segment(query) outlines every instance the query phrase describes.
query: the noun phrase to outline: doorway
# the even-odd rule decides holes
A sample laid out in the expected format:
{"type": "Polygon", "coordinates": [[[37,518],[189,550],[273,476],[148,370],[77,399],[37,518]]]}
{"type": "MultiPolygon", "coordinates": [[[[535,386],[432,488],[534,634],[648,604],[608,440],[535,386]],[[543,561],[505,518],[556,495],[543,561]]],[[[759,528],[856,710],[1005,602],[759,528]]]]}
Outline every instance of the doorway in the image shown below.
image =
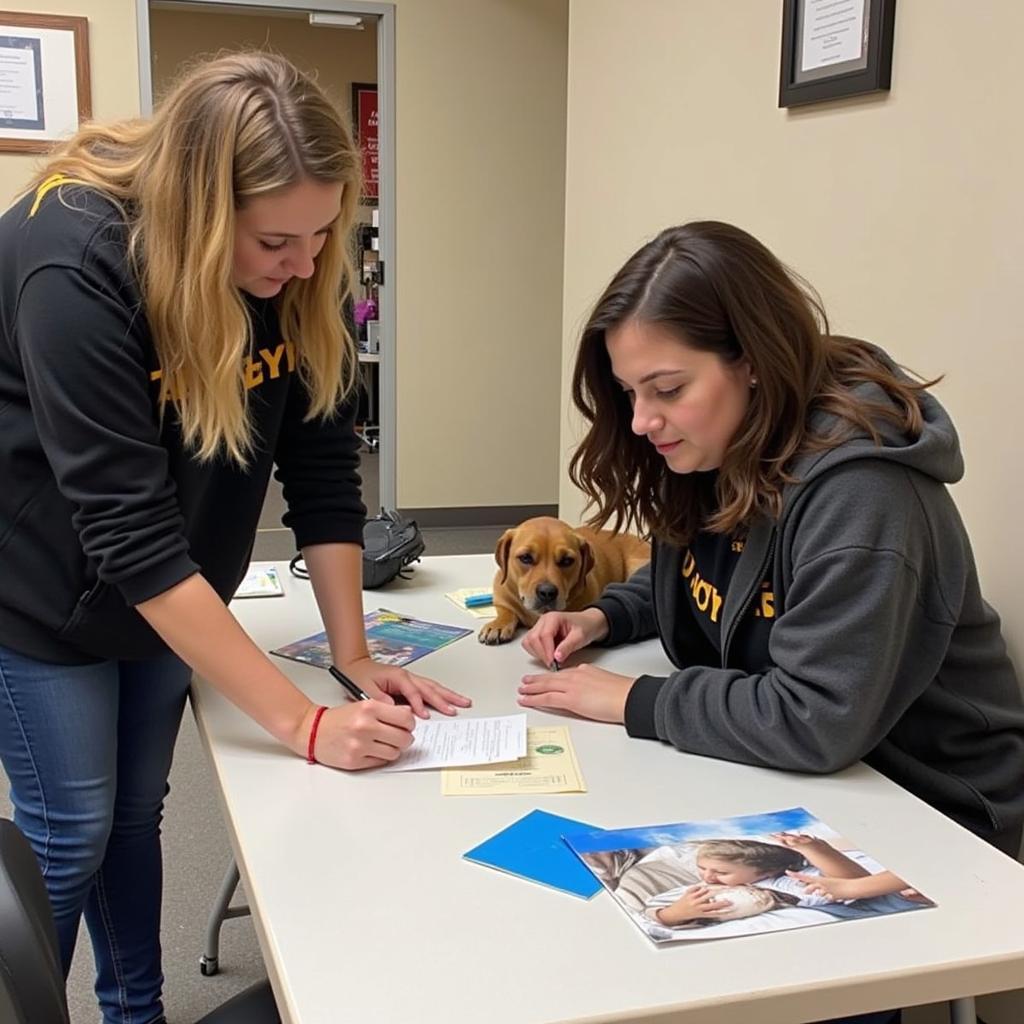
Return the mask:
{"type": "MultiPolygon", "coordinates": [[[[268,48],[287,57],[303,70],[316,73],[317,80],[340,108],[350,110],[356,131],[361,119],[367,136],[368,112],[374,98],[377,139],[376,167],[371,170],[364,161],[369,188],[365,189],[356,234],[357,307],[359,315],[360,365],[368,395],[361,407],[364,496],[370,515],[380,506],[396,506],[395,373],[395,285],[394,4],[342,0],[314,0],[314,5],[285,0],[137,0],[141,110],[145,116],[185,61],[223,49],[268,48]]],[[[280,528],[280,492],[269,495],[254,558],[286,558],[294,551],[289,531],[280,528]]]]}

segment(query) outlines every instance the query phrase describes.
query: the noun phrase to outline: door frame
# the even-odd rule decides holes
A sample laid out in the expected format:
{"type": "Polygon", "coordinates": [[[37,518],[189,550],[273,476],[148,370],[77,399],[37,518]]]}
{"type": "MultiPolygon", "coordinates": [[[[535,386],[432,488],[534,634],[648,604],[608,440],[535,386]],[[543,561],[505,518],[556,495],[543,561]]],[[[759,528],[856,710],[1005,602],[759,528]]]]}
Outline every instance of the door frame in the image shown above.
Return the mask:
{"type": "MultiPolygon", "coordinates": [[[[379,468],[380,504],[389,509],[397,507],[396,379],[395,348],[397,317],[396,288],[397,272],[396,248],[395,69],[395,4],[354,0],[316,0],[312,3],[295,0],[177,0],[176,5],[196,8],[234,6],[247,9],[259,8],[342,13],[377,18],[378,134],[379,160],[379,257],[385,268],[385,281],[378,289],[380,325],[380,361],[377,369],[379,394],[379,468]]],[[[136,0],[140,101],[141,115],[149,116],[153,109],[149,0],[136,0]]]]}

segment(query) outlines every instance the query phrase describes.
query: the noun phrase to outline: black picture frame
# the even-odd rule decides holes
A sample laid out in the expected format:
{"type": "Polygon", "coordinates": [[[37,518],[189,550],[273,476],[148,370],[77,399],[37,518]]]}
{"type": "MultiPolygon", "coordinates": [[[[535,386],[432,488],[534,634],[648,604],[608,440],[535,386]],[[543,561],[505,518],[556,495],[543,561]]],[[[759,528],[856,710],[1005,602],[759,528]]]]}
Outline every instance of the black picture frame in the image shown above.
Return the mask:
{"type": "Polygon", "coordinates": [[[819,66],[808,70],[803,69],[803,24],[808,12],[815,16],[815,0],[784,0],[778,107],[792,107],[890,89],[896,0],[849,0],[849,9],[831,3],[827,9],[829,17],[837,17],[863,5],[863,43],[859,58],[819,66]]]}

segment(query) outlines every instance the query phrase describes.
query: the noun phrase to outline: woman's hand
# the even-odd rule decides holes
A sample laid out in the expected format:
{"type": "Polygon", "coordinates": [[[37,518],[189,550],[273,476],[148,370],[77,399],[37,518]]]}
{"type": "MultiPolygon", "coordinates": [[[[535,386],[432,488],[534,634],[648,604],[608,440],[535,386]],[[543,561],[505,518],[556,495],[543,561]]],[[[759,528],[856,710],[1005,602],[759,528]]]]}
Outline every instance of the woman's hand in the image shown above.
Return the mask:
{"type": "Polygon", "coordinates": [[[547,667],[555,663],[560,664],[572,653],[607,636],[609,623],[602,611],[592,608],[581,612],[549,612],[541,616],[522,640],[523,648],[547,667]]]}
{"type": "Polygon", "coordinates": [[[730,901],[714,897],[706,885],[698,884],[688,888],[678,900],[666,907],[658,909],[654,915],[660,923],[672,926],[704,918],[711,918],[720,915],[733,905],[730,901]]]}
{"type": "Polygon", "coordinates": [[[351,678],[374,700],[394,704],[397,697],[407,703],[417,717],[424,719],[429,718],[428,706],[448,715],[456,715],[458,707],[465,708],[470,707],[472,703],[470,699],[445,687],[433,680],[410,672],[405,669],[378,663],[367,657],[345,663],[341,668],[351,678]]]}
{"type": "Polygon", "coordinates": [[[618,675],[591,665],[582,665],[555,672],[524,676],[519,691],[519,705],[531,708],[565,710],[590,719],[621,724],[624,720],[624,713],[627,696],[635,680],[629,677],[618,675]]]}
{"type": "MultiPolygon", "coordinates": [[[[414,716],[411,708],[370,699],[328,708],[321,717],[312,752],[316,761],[327,766],[349,770],[359,770],[379,766],[396,760],[413,741],[414,716]]],[[[309,751],[309,737],[317,707],[313,705],[305,716],[299,733],[300,739],[295,745],[296,752],[306,755],[309,751]]]]}
{"type": "MultiPolygon", "coordinates": [[[[470,707],[469,699],[427,678],[415,675],[403,669],[379,664],[367,658],[346,662],[343,669],[372,699],[368,701],[358,701],[327,709],[321,717],[313,752],[317,761],[328,766],[350,770],[361,770],[393,762],[412,744],[415,718],[429,718],[428,706],[448,715],[455,715],[458,707],[470,707]],[[404,702],[407,706],[396,703],[396,698],[404,702]]],[[[316,708],[312,707],[303,724],[301,734],[306,739],[299,752],[307,754],[309,734],[316,708]]]]}

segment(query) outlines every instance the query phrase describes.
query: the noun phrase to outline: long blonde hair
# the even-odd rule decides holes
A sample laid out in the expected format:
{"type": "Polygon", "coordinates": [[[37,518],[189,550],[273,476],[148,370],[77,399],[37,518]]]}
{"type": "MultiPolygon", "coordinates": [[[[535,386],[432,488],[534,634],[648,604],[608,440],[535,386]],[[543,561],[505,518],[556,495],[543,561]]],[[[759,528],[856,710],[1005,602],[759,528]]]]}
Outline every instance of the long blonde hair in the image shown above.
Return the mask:
{"type": "Polygon", "coordinates": [[[298,371],[310,393],[310,416],[329,416],[354,386],[358,357],[340,311],[352,288],[353,274],[349,239],[360,191],[361,160],[344,120],[317,85],[281,56],[256,51],[222,55],[186,71],[162,102],[152,119],[86,126],[53,154],[31,188],[57,174],[95,186],[113,199],[124,212],[129,232],[129,251],[162,370],[159,400],[161,412],[172,399],[177,408],[185,439],[202,461],[223,452],[244,465],[253,445],[242,369],[252,329],[245,303],[232,278],[236,210],[249,199],[307,181],[344,185],[340,213],[308,279],[291,279],[278,302],[282,335],[296,350],[298,371]]]}

